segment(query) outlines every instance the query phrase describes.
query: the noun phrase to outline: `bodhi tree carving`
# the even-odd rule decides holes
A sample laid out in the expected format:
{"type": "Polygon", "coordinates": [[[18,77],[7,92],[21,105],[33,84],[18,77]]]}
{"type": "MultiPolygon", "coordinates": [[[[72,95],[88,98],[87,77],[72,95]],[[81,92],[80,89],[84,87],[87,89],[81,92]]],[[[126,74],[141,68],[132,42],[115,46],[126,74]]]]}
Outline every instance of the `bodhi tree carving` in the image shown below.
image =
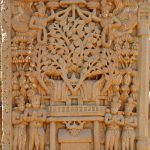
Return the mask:
{"type": "Polygon", "coordinates": [[[115,69],[115,65],[114,54],[107,48],[99,49],[101,45],[100,31],[101,32],[99,25],[93,22],[87,24],[85,20],[81,20],[80,15],[76,20],[72,17],[66,17],[66,19],[59,21],[61,22],[56,21],[55,23],[49,25],[48,39],[47,44],[40,46],[37,44],[34,51],[32,65],[34,69],[37,73],[36,75],[38,80],[43,88],[48,92],[48,90],[44,82],[44,75],[53,76],[57,76],[63,79],[73,94],[76,90],[80,87],[82,83],[86,78],[90,78],[95,77],[101,74],[105,74],[109,73],[110,75],[114,73],[115,69]],[[68,76],[73,73],[79,74],[78,75],[79,80],[75,88],[72,87],[69,81],[70,77],[68,76]],[[107,56],[107,61],[106,59],[107,56]]]}

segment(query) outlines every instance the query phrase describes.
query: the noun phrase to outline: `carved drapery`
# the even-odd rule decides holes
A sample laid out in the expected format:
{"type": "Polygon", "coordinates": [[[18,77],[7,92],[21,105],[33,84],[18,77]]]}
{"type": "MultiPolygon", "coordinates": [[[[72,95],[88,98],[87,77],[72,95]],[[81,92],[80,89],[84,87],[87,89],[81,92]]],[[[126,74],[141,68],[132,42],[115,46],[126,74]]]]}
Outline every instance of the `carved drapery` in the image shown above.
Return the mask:
{"type": "Polygon", "coordinates": [[[4,115],[8,115],[4,121],[3,128],[6,123],[8,129],[4,129],[3,149],[30,150],[36,149],[45,150],[83,149],[96,150],[102,149],[111,150],[123,149],[121,150],[148,149],[147,134],[147,126],[148,108],[147,110],[148,97],[143,94],[148,93],[146,80],[149,74],[144,74],[147,70],[148,65],[147,50],[148,52],[149,18],[149,10],[144,8],[149,7],[149,3],[134,1],[106,0],[98,1],[100,0],[54,0],[50,1],[30,0],[14,0],[3,4],[2,17],[10,21],[6,23],[3,19],[3,36],[4,40],[3,45],[3,60],[3,71],[4,86],[3,91],[4,115]],[[8,18],[4,16],[8,6],[8,18]],[[6,45],[11,47],[6,49],[6,45]],[[5,24],[9,24],[5,28],[5,24]],[[143,66],[146,62],[146,67],[143,66]]]}

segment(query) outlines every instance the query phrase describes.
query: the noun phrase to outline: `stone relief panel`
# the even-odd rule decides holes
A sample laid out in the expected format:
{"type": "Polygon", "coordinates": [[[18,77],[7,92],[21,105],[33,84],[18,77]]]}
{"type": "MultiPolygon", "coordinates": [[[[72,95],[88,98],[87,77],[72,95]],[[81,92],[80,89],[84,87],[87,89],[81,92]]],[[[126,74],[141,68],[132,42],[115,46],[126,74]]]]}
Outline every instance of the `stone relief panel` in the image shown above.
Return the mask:
{"type": "Polygon", "coordinates": [[[12,28],[11,33],[12,73],[12,90],[13,106],[12,114],[13,138],[12,150],[19,150],[80,150],[135,150],[136,148],[137,111],[138,87],[138,69],[139,39],[137,35],[137,21],[138,1],[102,0],[40,0],[13,0],[11,3],[11,18],[12,28]]]}

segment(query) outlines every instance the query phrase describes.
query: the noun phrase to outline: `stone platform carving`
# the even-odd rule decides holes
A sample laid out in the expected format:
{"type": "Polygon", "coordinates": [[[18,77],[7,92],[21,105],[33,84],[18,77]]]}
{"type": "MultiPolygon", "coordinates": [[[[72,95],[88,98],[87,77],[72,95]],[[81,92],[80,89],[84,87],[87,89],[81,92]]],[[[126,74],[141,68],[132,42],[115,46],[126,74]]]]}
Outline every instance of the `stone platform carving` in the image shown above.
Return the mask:
{"type": "Polygon", "coordinates": [[[3,95],[3,139],[2,144],[4,150],[77,150],[150,150],[148,139],[148,77],[149,64],[148,59],[149,43],[150,1],[126,0],[10,0],[2,0],[2,42],[3,95]]]}

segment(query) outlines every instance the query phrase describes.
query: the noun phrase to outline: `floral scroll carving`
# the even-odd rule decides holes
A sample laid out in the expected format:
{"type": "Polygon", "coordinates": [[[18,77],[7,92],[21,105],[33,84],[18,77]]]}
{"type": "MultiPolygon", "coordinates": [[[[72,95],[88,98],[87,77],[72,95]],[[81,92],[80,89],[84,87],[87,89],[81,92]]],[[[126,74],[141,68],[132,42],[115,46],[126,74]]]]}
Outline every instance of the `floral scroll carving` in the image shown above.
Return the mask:
{"type": "Polygon", "coordinates": [[[11,43],[12,61],[12,84],[13,110],[12,114],[13,136],[13,150],[27,150],[43,150],[47,149],[54,150],[69,150],[68,146],[73,147],[91,150],[97,150],[101,149],[110,150],[117,150],[120,148],[123,150],[134,150],[135,145],[137,122],[137,109],[136,109],[138,90],[138,71],[137,62],[139,51],[139,39],[137,35],[137,18],[138,2],[114,0],[104,0],[100,1],[96,0],[54,0],[50,1],[30,0],[23,0],[21,1],[12,1],[12,39],[11,43]]]}

